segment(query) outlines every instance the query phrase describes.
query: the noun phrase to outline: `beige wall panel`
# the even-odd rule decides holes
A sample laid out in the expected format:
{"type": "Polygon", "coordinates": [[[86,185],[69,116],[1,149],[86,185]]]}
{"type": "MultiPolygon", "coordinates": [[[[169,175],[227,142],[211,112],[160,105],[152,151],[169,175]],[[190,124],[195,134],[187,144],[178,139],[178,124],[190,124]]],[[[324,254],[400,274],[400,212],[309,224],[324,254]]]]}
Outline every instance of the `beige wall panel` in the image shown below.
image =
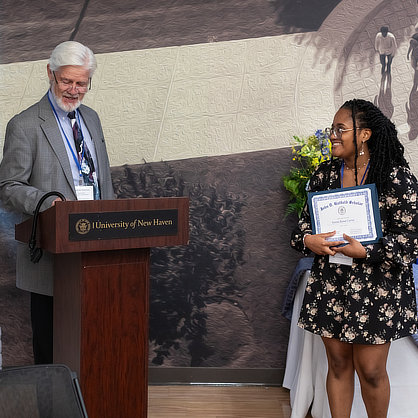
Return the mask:
{"type": "Polygon", "coordinates": [[[156,143],[160,128],[160,122],[150,122],[139,124],[111,126],[106,128],[106,138],[108,153],[111,158],[111,164],[114,165],[112,161],[123,161],[123,163],[116,165],[127,164],[138,164],[138,163],[154,161],[154,154],[156,143]]]}
{"type": "Polygon", "coordinates": [[[6,124],[13,116],[32,104],[41,96],[38,89],[43,89],[44,93],[48,87],[48,80],[41,81],[39,74],[39,70],[42,65],[39,63],[27,62],[18,64],[9,64],[0,66],[0,144],[2,144],[4,139],[6,124]]]}
{"type": "Polygon", "coordinates": [[[244,73],[245,65],[245,56],[247,41],[232,41],[230,42],[214,43],[185,46],[179,48],[179,53],[176,66],[175,81],[194,79],[210,79],[215,77],[239,75],[244,73]]]}
{"type": "Polygon", "coordinates": [[[168,85],[144,85],[142,86],[127,88],[126,87],[118,89],[115,95],[115,90],[107,89],[101,89],[96,93],[94,103],[94,108],[100,115],[105,132],[109,128],[114,128],[118,126],[133,125],[137,125],[146,122],[162,120],[164,110],[169,87],[168,85]]]}
{"type": "Polygon", "coordinates": [[[154,160],[152,161],[165,160],[172,160],[183,159],[187,156],[200,157],[211,155],[227,155],[233,153],[232,140],[236,123],[236,115],[218,115],[216,116],[202,116],[198,118],[166,119],[164,127],[154,160]]]}
{"type": "Polygon", "coordinates": [[[294,117],[291,107],[278,110],[276,109],[239,113],[237,117],[237,124],[233,147],[233,153],[251,151],[255,149],[261,150],[265,150],[282,147],[283,145],[288,146],[291,142],[292,135],[291,135],[294,117]]]}
{"type": "Polygon", "coordinates": [[[222,76],[222,77],[185,80],[183,81],[174,82],[167,108],[166,118],[174,118],[195,117],[221,115],[235,113],[238,109],[241,92],[242,80],[242,76],[222,76]]]}
{"type": "Polygon", "coordinates": [[[32,63],[24,63],[18,66],[14,65],[5,65],[1,66],[0,77],[2,99],[7,98],[11,100],[20,99],[25,89],[25,87],[30,77],[32,71],[33,65],[32,63]]]}
{"type": "Polygon", "coordinates": [[[178,52],[178,48],[162,48],[158,49],[121,52],[98,55],[106,58],[102,73],[102,77],[100,81],[99,89],[108,89],[112,90],[121,88],[142,87],[145,85],[157,85],[169,83],[172,79],[178,52]]]}
{"type": "Polygon", "coordinates": [[[311,34],[293,34],[274,37],[269,37],[247,40],[246,71],[249,73],[268,72],[273,73],[287,71],[295,72],[299,70],[302,56],[304,55],[308,40],[312,37],[311,34]]]}
{"type": "Polygon", "coordinates": [[[294,100],[296,84],[294,72],[289,71],[287,72],[275,72],[271,73],[263,72],[246,75],[244,78],[240,108],[243,111],[269,109],[275,109],[286,108],[294,105],[294,100]]]}

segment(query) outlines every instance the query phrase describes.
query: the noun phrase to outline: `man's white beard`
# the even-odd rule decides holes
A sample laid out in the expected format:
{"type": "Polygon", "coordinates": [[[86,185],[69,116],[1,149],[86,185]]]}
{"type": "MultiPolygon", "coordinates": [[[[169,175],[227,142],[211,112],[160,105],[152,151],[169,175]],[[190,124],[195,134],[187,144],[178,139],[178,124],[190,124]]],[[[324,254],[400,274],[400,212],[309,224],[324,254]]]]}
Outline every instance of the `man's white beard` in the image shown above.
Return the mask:
{"type": "Polygon", "coordinates": [[[81,102],[83,101],[79,100],[74,104],[65,104],[63,101],[62,97],[60,98],[56,95],[53,88],[51,88],[51,91],[54,98],[57,104],[60,108],[66,112],[70,112],[75,110],[83,103],[81,102]]]}

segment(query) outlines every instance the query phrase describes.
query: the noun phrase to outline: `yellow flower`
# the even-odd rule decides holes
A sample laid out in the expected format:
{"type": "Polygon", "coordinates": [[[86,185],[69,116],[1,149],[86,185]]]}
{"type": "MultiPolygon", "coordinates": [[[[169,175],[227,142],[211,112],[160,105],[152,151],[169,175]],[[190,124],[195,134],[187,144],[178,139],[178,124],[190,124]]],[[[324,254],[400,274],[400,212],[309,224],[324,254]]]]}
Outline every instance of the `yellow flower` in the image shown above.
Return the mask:
{"type": "Polygon", "coordinates": [[[331,145],[328,137],[323,130],[317,130],[314,135],[304,138],[305,137],[292,136],[295,142],[292,148],[292,153],[295,154],[292,161],[297,161],[301,164],[300,168],[291,167],[290,174],[284,176],[284,184],[286,188],[290,193],[290,202],[286,211],[286,215],[292,212],[297,212],[300,216],[306,201],[307,195],[306,186],[313,172],[321,162],[328,160],[331,156],[331,145]]]}

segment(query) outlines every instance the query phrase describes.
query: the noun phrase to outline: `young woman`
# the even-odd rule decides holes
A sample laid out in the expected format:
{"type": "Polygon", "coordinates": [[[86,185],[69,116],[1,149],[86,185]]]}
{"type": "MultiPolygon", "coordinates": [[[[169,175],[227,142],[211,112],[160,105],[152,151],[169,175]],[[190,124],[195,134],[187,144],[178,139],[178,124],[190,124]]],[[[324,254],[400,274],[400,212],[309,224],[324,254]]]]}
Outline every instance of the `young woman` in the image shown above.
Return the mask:
{"type": "Polygon", "coordinates": [[[386,368],[386,362],[391,341],[413,334],[417,329],[417,313],[412,268],[412,264],[418,255],[418,218],[417,213],[418,185],[403,155],[404,149],[397,136],[395,126],[378,108],[368,101],[356,99],[346,102],[335,115],[332,128],[328,130],[332,147],[332,160],[322,163],[311,177],[309,188],[311,192],[375,183],[377,188],[383,236],[377,243],[363,246],[360,242],[344,234],[347,245],[336,247],[344,242],[331,240],[336,231],[313,235],[309,211],[306,206],[292,235],[291,246],[307,255],[311,251],[316,254],[307,286],[299,320],[299,326],[322,337],[326,350],[328,361],[327,391],[332,418],[349,418],[354,394],[354,375],[358,373],[363,398],[369,418],[383,418],[387,416],[390,394],[390,386],[386,368]],[[330,262],[329,257],[339,253],[353,259],[349,265],[330,262]]]}

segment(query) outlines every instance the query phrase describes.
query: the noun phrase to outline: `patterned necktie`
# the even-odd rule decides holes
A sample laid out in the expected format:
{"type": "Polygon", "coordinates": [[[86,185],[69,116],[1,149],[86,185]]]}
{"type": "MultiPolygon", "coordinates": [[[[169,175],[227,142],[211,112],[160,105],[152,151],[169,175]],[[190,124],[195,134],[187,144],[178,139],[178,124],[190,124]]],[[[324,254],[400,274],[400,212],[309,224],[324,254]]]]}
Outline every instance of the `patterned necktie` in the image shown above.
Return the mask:
{"type": "Polygon", "coordinates": [[[100,194],[98,186],[94,163],[89,150],[85,142],[83,137],[82,132],[78,124],[75,111],[71,111],[67,115],[70,120],[72,128],[73,134],[78,160],[80,164],[83,177],[85,185],[94,185],[94,200],[100,199],[100,194]]]}
{"type": "Polygon", "coordinates": [[[75,113],[75,111],[71,111],[73,112],[69,112],[67,116],[70,118],[72,127],[73,135],[74,140],[77,153],[79,162],[82,163],[83,153],[83,146],[84,148],[84,157],[87,163],[90,168],[90,176],[95,170],[94,164],[91,155],[87,146],[84,142],[81,130],[78,125],[75,113]]]}

